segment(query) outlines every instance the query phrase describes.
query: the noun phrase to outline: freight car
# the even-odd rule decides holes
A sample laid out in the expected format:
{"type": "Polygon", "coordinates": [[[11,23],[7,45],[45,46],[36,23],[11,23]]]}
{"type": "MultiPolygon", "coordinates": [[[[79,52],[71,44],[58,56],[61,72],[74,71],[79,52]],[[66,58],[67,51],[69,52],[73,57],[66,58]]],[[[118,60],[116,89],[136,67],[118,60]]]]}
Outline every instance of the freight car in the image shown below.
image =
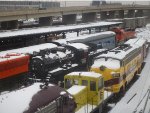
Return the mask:
{"type": "Polygon", "coordinates": [[[135,29],[139,27],[144,27],[146,24],[146,17],[136,17],[134,18],[127,18],[119,19],[121,18],[115,19],[107,19],[108,22],[122,22],[123,24],[122,23],[121,28],[127,29],[125,28],[135,29]]]}
{"type": "Polygon", "coordinates": [[[126,44],[130,44],[132,47],[134,45],[141,46],[142,60],[143,63],[145,58],[146,58],[149,46],[149,45],[146,39],[138,38],[134,38],[136,39],[131,39],[124,43],[126,44]]]}
{"type": "Polygon", "coordinates": [[[24,78],[21,80],[26,80],[28,76],[29,66],[29,62],[30,56],[28,55],[17,53],[10,53],[3,56],[0,56],[0,91],[4,86],[5,88],[6,83],[7,85],[9,84],[17,82],[19,83],[20,82],[19,78],[24,78]]]}
{"type": "Polygon", "coordinates": [[[143,61],[142,53],[143,54],[142,50],[145,43],[141,40],[139,42],[132,44],[127,44],[121,45],[111,50],[106,53],[99,56],[95,59],[94,63],[91,67],[91,71],[98,72],[96,73],[101,73],[104,77],[104,85],[106,90],[115,93],[121,93],[125,92],[126,87],[133,78],[138,72],[140,72],[143,61]]]}
{"type": "Polygon", "coordinates": [[[74,101],[73,97],[67,92],[62,88],[56,85],[50,83],[50,84],[35,83],[31,85],[30,86],[21,88],[11,92],[4,93],[0,95],[0,113],[74,113],[76,107],[76,103],[74,101]]]}

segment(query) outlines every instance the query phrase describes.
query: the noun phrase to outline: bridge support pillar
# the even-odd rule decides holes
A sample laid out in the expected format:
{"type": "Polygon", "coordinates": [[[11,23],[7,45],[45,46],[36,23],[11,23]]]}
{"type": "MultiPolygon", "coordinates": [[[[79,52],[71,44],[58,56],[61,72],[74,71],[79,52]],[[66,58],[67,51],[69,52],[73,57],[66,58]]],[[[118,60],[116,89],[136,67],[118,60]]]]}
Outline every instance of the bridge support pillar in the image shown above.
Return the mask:
{"type": "Polygon", "coordinates": [[[71,14],[69,15],[64,15],[62,16],[62,20],[63,24],[76,24],[76,14],[71,14]]]}
{"type": "Polygon", "coordinates": [[[82,16],[82,22],[92,22],[96,21],[96,12],[91,12],[93,13],[83,13],[82,16]]]}
{"type": "Polygon", "coordinates": [[[142,17],[143,15],[143,10],[137,10],[137,12],[135,14],[136,17],[142,17]]]}
{"type": "Polygon", "coordinates": [[[109,15],[108,18],[110,19],[114,19],[115,17],[115,11],[109,11],[109,15]]]}
{"type": "Polygon", "coordinates": [[[107,19],[107,12],[101,12],[100,15],[101,20],[103,20],[107,19]]]}
{"type": "Polygon", "coordinates": [[[128,10],[128,12],[127,17],[130,18],[136,17],[135,16],[135,10],[128,10]]]}
{"type": "Polygon", "coordinates": [[[39,19],[39,25],[42,26],[51,26],[52,24],[52,20],[53,22],[52,17],[42,17],[40,18],[39,19]]]}
{"type": "Polygon", "coordinates": [[[124,10],[119,10],[118,14],[118,18],[124,18],[124,10]]]}
{"type": "Polygon", "coordinates": [[[18,29],[19,25],[18,20],[11,20],[13,21],[9,21],[1,22],[1,28],[5,30],[12,29],[18,29]]]}
{"type": "Polygon", "coordinates": [[[144,10],[143,16],[146,16],[146,23],[150,23],[150,10],[144,10]]]}

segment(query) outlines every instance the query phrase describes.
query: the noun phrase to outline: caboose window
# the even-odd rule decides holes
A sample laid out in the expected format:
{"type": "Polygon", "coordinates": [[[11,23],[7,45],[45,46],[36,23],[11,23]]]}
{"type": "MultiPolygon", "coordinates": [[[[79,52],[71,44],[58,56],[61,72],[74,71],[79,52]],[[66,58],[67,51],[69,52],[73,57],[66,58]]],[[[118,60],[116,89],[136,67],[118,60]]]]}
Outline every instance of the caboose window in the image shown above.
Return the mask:
{"type": "Polygon", "coordinates": [[[88,81],[86,80],[82,80],[82,85],[87,86],[88,86],[88,81]]]}
{"type": "Polygon", "coordinates": [[[96,91],[96,82],[94,81],[90,81],[90,90],[92,91],[96,91]]]}

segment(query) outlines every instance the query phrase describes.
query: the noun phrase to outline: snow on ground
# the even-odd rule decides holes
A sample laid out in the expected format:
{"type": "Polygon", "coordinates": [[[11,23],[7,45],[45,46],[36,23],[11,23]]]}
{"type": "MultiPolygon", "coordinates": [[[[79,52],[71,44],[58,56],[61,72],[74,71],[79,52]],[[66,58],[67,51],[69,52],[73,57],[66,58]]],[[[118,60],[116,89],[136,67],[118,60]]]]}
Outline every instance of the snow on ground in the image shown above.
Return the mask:
{"type": "Polygon", "coordinates": [[[150,24],[146,24],[148,25],[144,28],[140,28],[136,29],[136,36],[140,38],[143,38],[148,40],[149,43],[150,41],[150,24]]]}
{"type": "MultiPolygon", "coordinates": [[[[148,55],[146,59],[145,60],[146,63],[145,66],[142,71],[139,78],[129,90],[125,95],[116,105],[110,112],[111,113],[150,113],[150,101],[148,101],[146,107],[146,108],[144,112],[144,105],[146,104],[146,100],[148,96],[148,92],[147,94],[149,87],[150,89],[150,74],[149,76],[150,70],[150,49],[148,52],[148,55]]],[[[143,28],[137,29],[137,37],[144,38],[146,38],[150,43],[150,25],[147,25],[146,28],[142,29],[143,28]]]]}
{"type": "Polygon", "coordinates": [[[0,95],[0,113],[23,113],[27,108],[28,110],[29,104],[31,102],[33,95],[37,93],[39,90],[40,92],[40,86],[39,88],[40,83],[35,83],[34,85],[30,86],[29,87],[14,91],[10,92],[6,94],[0,95]]]}

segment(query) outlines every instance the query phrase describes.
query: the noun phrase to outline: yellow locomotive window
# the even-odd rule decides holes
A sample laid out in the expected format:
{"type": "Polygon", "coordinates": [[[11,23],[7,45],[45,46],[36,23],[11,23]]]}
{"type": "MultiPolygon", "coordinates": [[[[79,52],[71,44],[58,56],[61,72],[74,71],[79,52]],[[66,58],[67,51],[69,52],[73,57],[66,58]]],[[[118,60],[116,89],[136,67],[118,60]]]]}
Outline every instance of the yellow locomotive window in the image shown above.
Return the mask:
{"type": "Polygon", "coordinates": [[[103,88],[103,78],[101,78],[98,83],[98,88],[101,89],[103,88]]]}
{"type": "Polygon", "coordinates": [[[86,80],[82,80],[82,85],[84,86],[88,86],[88,81],[86,80]]]}
{"type": "Polygon", "coordinates": [[[79,81],[77,79],[73,79],[73,83],[74,85],[78,85],[79,81]]]}
{"type": "Polygon", "coordinates": [[[96,91],[96,82],[94,81],[90,81],[90,90],[92,91],[96,91]]]}
{"type": "Polygon", "coordinates": [[[65,88],[67,88],[67,89],[71,87],[72,85],[72,81],[69,79],[65,79],[65,88]]]}

